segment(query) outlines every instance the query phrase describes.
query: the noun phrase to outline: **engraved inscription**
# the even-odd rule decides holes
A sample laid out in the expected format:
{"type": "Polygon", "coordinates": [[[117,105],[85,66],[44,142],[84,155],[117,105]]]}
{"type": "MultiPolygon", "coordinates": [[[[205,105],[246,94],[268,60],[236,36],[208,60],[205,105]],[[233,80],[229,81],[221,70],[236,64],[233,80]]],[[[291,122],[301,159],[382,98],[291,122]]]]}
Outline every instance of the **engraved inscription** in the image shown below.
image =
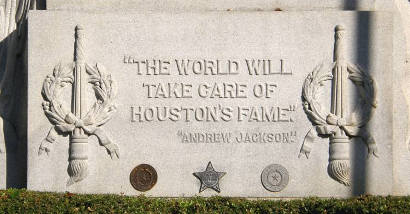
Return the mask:
{"type": "Polygon", "coordinates": [[[240,122],[268,122],[275,123],[279,122],[286,123],[294,123],[294,113],[296,110],[296,105],[291,105],[287,107],[271,106],[238,106],[234,108],[229,106],[216,105],[218,106],[201,106],[197,107],[189,106],[149,106],[145,107],[141,106],[131,106],[131,122],[172,121],[174,122],[179,121],[189,122],[193,121],[204,122],[226,122],[234,120],[240,122]]]}
{"type": "Polygon", "coordinates": [[[199,132],[192,132],[180,130],[177,133],[181,140],[181,143],[272,143],[291,144],[296,143],[296,139],[297,135],[296,131],[282,132],[205,132],[207,131],[199,132]]]}
{"type": "Polygon", "coordinates": [[[253,58],[239,60],[233,59],[221,60],[223,59],[140,59],[136,57],[128,55],[124,55],[123,62],[124,64],[135,65],[136,73],[139,75],[170,75],[174,74],[179,75],[236,75],[240,74],[243,69],[250,75],[292,75],[293,73],[292,69],[286,64],[288,64],[285,59],[251,59],[253,58]]]}
{"type": "Polygon", "coordinates": [[[292,75],[292,70],[288,70],[285,66],[285,61],[282,59],[279,60],[278,64],[274,62],[275,61],[269,59],[267,60],[263,59],[263,60],[259,59],[255,60],[255,59],[250,60],[246,58],[246,64],[248,69],[249,75],[278,75],[276,74],[283,75],[292,75]]]}
{"type": "MultiPolygon", "coordinates": [[[[123,63],[132,66],[136,69],[136,75],[148,77],[141,83],[137,84],[137,90],[148,100],[207,100],[214,101],[239,99],[237,100],[251,99],[265,101],[279,98],[279,89],[283,81],[276,78],[283,76],[282,78],[293,75],[293,70],[286,64],[284,59],[257,59],[253,58],[239,59],[142,59],[129,55],[124,55],[123,63]],[[261,81],[251,82],[245,81],[223,80],[208,77],[216,76],[239,75],[246,75],[251,79],[263,75],[277,75],[267,81],[261,81]],[[179,77],[178,81],[167,81],[162,78],[153,78],[157,76],[172,76],[179,77]],[[185,76],[197,77],[200,81],[183,81],[185,76]]],[[[259,105],[254,102],[250,105],[229,104],[185,105],[182,101],[175,105],[154,104],[146,105],[134,105],[130,107],[131,122],[228,122],[253,123],[257,122],[272,123],[295,123],[296,104],[291,103],[277,103],[259,105]]]]}
{"type": "MultiPolygon", "coordinates": [[[[282,95],[280,89],[282,85],[288,83],[293,74],[293,70],[285,59],[260,59],[251,57],[242,59],[179,58],[175,59],[169,58],[146,59],[124,54],[123,63],[128,66],[132,67],[135,77],[141,80],[137,85],[137,90],[148,103],[139,103],[130,106],[130,119],[132,123],[168,122],[189,123],[234,123],[243,124],[274,123],[294,125],[297,111],[297,98],[283,102],[278,99],[282,95]],[[172,100],[172,104],[165,104],[172,100]],[[243,103],[249,100],[248,104],[243,103]]],[[[233,130],[214,132],[207,130],[202,131],[180,130],[176,133],[180,142],[185,144],[196,143],[228,143],[232,144],[249,143],[292,144],[296,142],[297,132],[291,128],[290,130],[259,131],[233,130]]]]}

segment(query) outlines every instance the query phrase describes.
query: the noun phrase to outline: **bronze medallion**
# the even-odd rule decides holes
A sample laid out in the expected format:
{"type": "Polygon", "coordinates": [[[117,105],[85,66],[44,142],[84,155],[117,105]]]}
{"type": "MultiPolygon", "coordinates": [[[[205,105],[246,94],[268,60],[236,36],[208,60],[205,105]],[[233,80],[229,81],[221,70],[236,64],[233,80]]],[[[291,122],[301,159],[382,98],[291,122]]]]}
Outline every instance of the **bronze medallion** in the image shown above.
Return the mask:
{"type": "Polygon", "coordinates": [[[286,168],[281,165],[277,164],[271,164],[264,169],[261,175],[261,178],[262,184],[266,190],[273,192],[278,192],[282,190],[288,185],[289,181],[289,174],[286,168]]]}
{"type": "Polygon", "coordinates": [[[143,192],[150,190],[156,183],[157,181],[157,173],[155,169],[150,165],[146,164],[140,164],[131,171],[130,176],[130,182],[133,187],[137,190],[143,192]]]}

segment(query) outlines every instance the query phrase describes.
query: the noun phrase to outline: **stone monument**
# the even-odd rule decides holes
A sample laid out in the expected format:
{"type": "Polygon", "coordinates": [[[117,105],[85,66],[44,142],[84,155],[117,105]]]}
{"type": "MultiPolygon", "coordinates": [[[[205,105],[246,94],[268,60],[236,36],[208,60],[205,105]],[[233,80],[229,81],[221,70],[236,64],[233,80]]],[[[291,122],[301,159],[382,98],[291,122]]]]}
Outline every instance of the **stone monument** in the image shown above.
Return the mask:
{"type": "Polygon", "coordinates": [[[29,19],[28,94],[28,188],[34,190],[63,192],[144,194],[150,196],[178,197],[199,195],[204,196],[215,195],[241,197],[347,197],[361,189],[367,194],[385,195],[394,194],[395,181],[393,167],[394,127],[394,96],[390,86],[398,72],[394,66],[397,55],[393,42],[395,26],[393,14],[379,12],[177,12],[104,13],[57,11],[31,12],[29,19]],[[357,25],[357,17],[367,17],[372,26],[363,31],[363,26],[357,25]],[[368,41],[368,49],[362,49],[362,41],[368,41]],[[51,35],[56,39],[51,42],[43,43],[51,35]]]}
{"type": "Polygon", "coordinates": [[[345,197],[361,194],[384,195],[408,195],[410,191],[410,142],[409,131],[410,79],[408,62],[410,53],[408,21],[410,4],[402,0],[374,0],[260,1],[205,1],[193,2],[182,0],[162,1],[124,0],[2,0],[0,4],[0,128],[0,188],[21,187],[37,191],[88,193],[107,193],[161,197],[219,196],[256,198],[345,197]]]}

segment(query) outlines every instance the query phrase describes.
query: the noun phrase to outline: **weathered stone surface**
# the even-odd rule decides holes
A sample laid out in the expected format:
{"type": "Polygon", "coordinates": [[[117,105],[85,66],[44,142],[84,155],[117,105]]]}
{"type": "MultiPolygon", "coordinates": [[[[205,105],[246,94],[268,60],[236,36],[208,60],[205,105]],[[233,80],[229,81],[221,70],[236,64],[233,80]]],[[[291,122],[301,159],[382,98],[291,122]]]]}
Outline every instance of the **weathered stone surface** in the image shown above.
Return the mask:
{"type": "Polygon", "coordinates": [[[394,9],[394,4],[389,0],[312,0],[308,1],[304,0],[289,0],[285,1],[281,0],[256,0],[258,1],[230,0],[219,1],[217,0],[197,1],[177,0],[156,1],[142,0],[95,0],[91,1],[87,0],[67,0],[63,1],[59,0],[47,0],[47,9],[52,10],[108,10],[112,11],[119,10],[150,11],[213,11],[238,10],[265,11],[282,10],[286,11],[303,10],[379,10],[390,10],[394,9]]]}
{"type": "MultiPolygon", "coordinates": [[[[29,21],[28,80],[28,188],[32,190],[91,193],[114,193],[139,194],[129,183],[129,174],[135,166],[145,163],[155,167],[159,178],[155,186],[144,194],[151,196],[197,196],[200,183],[191,173],[203,171],[206,164],[211,160],[215,170],[227,173],[219,182],[220,196],[260,197],[347,196],[360,193],[383,195],[393,194],[398,181],[394,178],[393,149],[397,143],[394,137],[404,138],[405,133],[395,133],[394,98],[401,99],[392,88],[400,68],[393,41],[394,21],[390,13],[366,12],[287,12],[278,13],[256,12],[206,12],[172,13],[148,12],[139,14],[62,12],[31,12],[29,21]],[[270,164],[281,164],[289,172],[289,183],[282,191],[273,193],[266,190],[261,183],[261,172],[270,164]],[[346,78],[341,87],[331,80],[308,85],[306,80],[309,74],[318,80],[313,72],[319,65],[323,65],[321,72],[331,74],[334,61],[342,73],[340,79],[346,78]],[[343,148],[329,147],[329,142],[336,143],[335,139],[321,138],[314,134],[305,137],[309,130],[322,130],[316,132],[328,136],[326,130],[341,129],[353,139],[343,138],[343,148]],[[352,167],[351,179],[338,177],[336,172],[328,174],[328,163],[333,160],[346,160],[352,167]],[[118,89],[116,99],[107,93],[112,87],[102,88],[98,71],[110,74],[118,89]],[[324,120],[308,118],[303,109],[319,103],[324,120]],[[345,28],[343,38],[345,53],[335,42],[335,28],[339,24],[345,28]],[[95,104],[107,111],[99,117],[87,120],[86,112],[95,104]],[[267,63],[264,68],[271,69],[269,75],[255,75],[251,62],[267,63]],[[338,114],[352,115],[355,106],[359,107],[356,117],[358,121],[347,124],[349,117],[344,118],[338,114]],[[79,137],[70,131],[82,130],[88,145],[79,146],[79,137]],[[366,118],[373,111],[367,126],[356,133],[354,127],[366,118]],[[75,165],[72,161],[88,158],[88,169],[82,168],[82,161],[67,171],[70,156],[70,167],[75,165]],[[43,82],[48,75],[50,94],[42,98],[43,82]],[[53,123],[57,126],[58,134],[44,141],[53,123]],[[187,74],[180,74],[183,60],[192,62],[187,74]],[[151,112],[165,111],[173,108],[165,118],[157,114],[151,118],[151,112]],[[303,142],[314,142],[306,160],[307,147],[302,147],[303,142]],[[60,94],[53,96],[54,84],[63,87],[60,94]],[[60,115],[44,115],[44,111],[57,111],[60,115]],[[318,95],[305,95],[310,90],[320,90],[318,95]],[[368,148],[360,137],[368,141],[371,152],[368,159],[368,148]],[[103,133],[94,129],[96,124],[102,124],[103,133]],[[352,74],[351,79],[356,80],[356,86],[347,77],[348,71],[352,74]],[[93,82],[85,84],[87,80],[85,75],[91,75],[93,82]],[[65,107],[58,110],[52,108],[60,103],[65,107]],[[91,135],[97,135],[104,146],[98,146],[99,140],[91,135]],[[99,88],[96,96],[91,86],[99,88]],[[66,80],[63,85],[55,79],[66,80]],[[118,112],[111,114],[114,109],[114,102],[118,112]],[[238,140],[242,135],[251,137],[238,140]],[[77,31],[77,41],[74,36],[75,27],[77,31]],[[311,128],[322,123],[323,127],[311,128]],[[43,154],[39,155],[40,144],[43,154]],[[332,95],[332,90],[340,95],[332,95]],[[277,115],[270,118],[269,113],[277,115]]],[[[215,195],[214,191],[205,190],[199,194],[206,196],[215,195]]]]}
{"type": "MultiPolygon", "coordinates": [[[[410,172],[408,169],[410,165],[410,116],[409,112],[410,102],[410,50],[408,41],[403,35],[404,31],[407,35],[407,39],[410,39],[410,28],[407,20],[396,17],[395,22],[394,37],[393,42],[395,49],[393,66],[395,71],[398,71],[394,78],[394,87],[392,88],[394,97],[394,136],[393,157],[394,161],[393,174],[395,181],[394,191],[396,195],[410,195],[410,172]],[[402,99],[403,96],[406,99],[402,99]]],[[[410,9],[406,12],[410,14],[410,9]]]]}
{"type": "Polygon", "coordinates": [[[26,94],[27,84],[26,79],[27,75],[26,52],[26,19],[29,8],[33,8],[35,1],[25,0],[6,0],[0,2],[0,38],[0,125],[0,149],[0,160],[0,189],[26,187],[27,146],[26,142],[27,124],[27,98],[26,94]]]}
{"type": "Polygon", "coordinates": [[[0,119],[0,173],[0,189],[11,188],[23,188],[26,181],[25,173],[26,167],[25,169],[27,159],[25,158],[26,154],[25,146],[18,141],[16,133],[14,127],[7,121],[1,118],[0,119]]]}

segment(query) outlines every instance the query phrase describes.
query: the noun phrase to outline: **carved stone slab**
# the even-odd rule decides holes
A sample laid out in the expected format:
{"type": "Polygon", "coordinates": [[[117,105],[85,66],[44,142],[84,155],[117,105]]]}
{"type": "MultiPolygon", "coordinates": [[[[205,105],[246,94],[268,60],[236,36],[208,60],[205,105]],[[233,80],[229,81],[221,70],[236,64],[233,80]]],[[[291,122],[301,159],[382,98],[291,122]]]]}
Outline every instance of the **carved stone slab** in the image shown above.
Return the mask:
{"type": "Polygon", "coordinates": [[[29,18],[28,83],[28,188],[32,190],[89,193],[124,193],[130,195],[141,194],[130,185],[130,173],[135,166],[145,163],[155,167],[158,178],[154,187],[143,194],[150,196],[210,196],[214,195],[242,197],[302,197],[306,196],[345,197],[357,192],[385,195],[391,194],[396,181],[393,177],[393,93],[391,89],[394,75],[393,22],[390,13],[348,12],[306,12],[290,13],[244,12],[159,13],[91,13],[51,11],[31,13],[29,18]],[[86,73],[59,91],[58,101],[49,105],[59,106],[67,112],[60,119],[66,127],[65,132],[57,132],[46,146],[50,151],[39,156],[39,149],[54,123],[44,110],[42,92],[44,81],[60,63],[66,65],[74,62],[74,67],[68,67],[67,74],[84,68],[83,63],[88,64],[92,74],[86,73]],[[273,163],[281,165],[289,172],[288,185],[279,192],[268,192],[260,182],[263,169],[273,163]],[[221,192],[209,191],[198,192],[201,183],[191,173],[204,171],[204,165],[211,160],[218,171],[227,172],[221,181],[221,192]],[[85,169],[70,163],[74,159],[87,160],[87,168],[81,172],[81,178],[67,186],[67,182],[77,169],[85,169]],[[81,26],[83,60],[74,57],[77,52],[76,26],[81,26]],[[109,89],[101,83],[117,88],[116,96],[108,96],[109,89]],[[73,138],[77,129],[83,138],[73,138]],[[365,17],[367,22],[358,22],[358,17],[365,17]],[[343,40],[338,34],[343,29],[343,40]],[[112,161],[112,156],[121,158],[112,161]]]}

